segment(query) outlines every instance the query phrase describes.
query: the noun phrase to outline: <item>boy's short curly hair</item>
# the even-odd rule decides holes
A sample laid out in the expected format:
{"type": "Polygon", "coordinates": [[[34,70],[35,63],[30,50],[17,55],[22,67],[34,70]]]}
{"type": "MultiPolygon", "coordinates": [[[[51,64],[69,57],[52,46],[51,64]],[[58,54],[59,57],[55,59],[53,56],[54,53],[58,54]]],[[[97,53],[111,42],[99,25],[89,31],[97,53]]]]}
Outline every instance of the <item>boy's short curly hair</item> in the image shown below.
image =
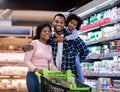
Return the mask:
{"type": "Polygon", "coordinates": [[[68,26],[69,22],[74,19],[75,20],[79,23],[78,24],[76,28],[78,30],[79,30],[81,25],[83,22],[81,18],[75,14],[70,13],[67,18],[66,22],[66,26],[68,26]]]}

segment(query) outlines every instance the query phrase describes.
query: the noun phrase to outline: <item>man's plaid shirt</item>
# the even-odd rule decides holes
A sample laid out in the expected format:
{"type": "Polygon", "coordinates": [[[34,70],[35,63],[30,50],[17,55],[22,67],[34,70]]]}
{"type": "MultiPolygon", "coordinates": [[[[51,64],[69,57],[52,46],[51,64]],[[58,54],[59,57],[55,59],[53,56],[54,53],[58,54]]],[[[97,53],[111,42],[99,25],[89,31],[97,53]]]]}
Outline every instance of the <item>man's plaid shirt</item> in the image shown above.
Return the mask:
{"type": "MultiPolygon", "coordinates": [[[[68,69],[72,70],[72,71],[75,75],[77,73],[76,70],[75,61],[76,63],[76,57],[78,53],[80,56],[80,60],[83,61],[84,61],[89,52],[89,51],[86,45],[83,40],[79,37],[78,38],[74,40],[64,41],[63,42],[63,48],[62,59],[61,70],[68,70],[68,69]]],[[[54,42],[51,42],[53,54],[54,62],[56,59],[57,52],[58,46],[58,44],[54,42]]],[[[70,34],[71,33],[68,33],[65,29],[64,32],[64,36],[66,36],[70,34]]],[[[56,62],[55,63],[56,65],[56,62]]]]}

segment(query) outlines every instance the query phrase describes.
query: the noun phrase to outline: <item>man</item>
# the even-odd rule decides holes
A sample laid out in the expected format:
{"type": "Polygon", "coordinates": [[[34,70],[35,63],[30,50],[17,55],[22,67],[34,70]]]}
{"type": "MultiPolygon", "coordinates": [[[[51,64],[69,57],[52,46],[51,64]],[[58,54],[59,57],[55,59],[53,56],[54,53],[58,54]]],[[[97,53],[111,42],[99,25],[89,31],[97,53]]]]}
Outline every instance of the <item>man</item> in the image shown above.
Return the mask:
{"type": "MultiPolygon", "coordinates": [[[[77,75],[76,66],[75,64],[77,55],[79,54],[80,60],[80,61],[84,61],[87,56],[89,52],[89,51],[86,45],[83,40],[79,37],[77,39],[73,40],[66,41],[60,42],[53,42],[53,41],[51,42],[53,53],[53,57],[56,65],[58,69],[65,71],[69,69],[72,70],[72,74],[73,73],[77,76],[75,77],[79,77],[77,75]]],[[[69,32],[64,29],[65,23],[65,16],[62,14],[56,14],[53,19],[53,22],[52,22],[54,30],[55,33],[62,36],[66,36],[70,34],[70,32],[69,32]]],[[[56,37],[52,37],[52,39],[54,38],[56,37]]]]}

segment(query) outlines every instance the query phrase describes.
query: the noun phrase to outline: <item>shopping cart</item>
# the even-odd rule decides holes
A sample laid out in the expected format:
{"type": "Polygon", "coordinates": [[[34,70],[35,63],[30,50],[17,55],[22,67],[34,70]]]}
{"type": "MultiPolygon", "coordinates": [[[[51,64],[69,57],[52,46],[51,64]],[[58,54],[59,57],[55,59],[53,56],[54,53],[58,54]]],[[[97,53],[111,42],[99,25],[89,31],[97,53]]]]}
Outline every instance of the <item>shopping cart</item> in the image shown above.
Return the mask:
{"type": "Polygon", "coordinates": [[[53,80],[55,75],[56,75],[63,78],[63,80],[66,80],[68,77],[69,75],[69,77],[73,75],[73,74],[70,73],[70,72],[66,74],[61,73],[61,71],[53,71],[55,72],[51,71],[53,72],[49,71],[44,71],[43,73],[43,77],[42,75],[41,78],[41,92],[91,92],[91,87],[87,85],[82,83],[76,78],[75,77],[76,87],[66,87],[62,85],[55,83],[51,81],[50,80],[52,80],[53,80]],[[50,79],[49,81],[48,78],[47,80],[44,76],[46,76],[48,73],[50,75],[50,79]]]}

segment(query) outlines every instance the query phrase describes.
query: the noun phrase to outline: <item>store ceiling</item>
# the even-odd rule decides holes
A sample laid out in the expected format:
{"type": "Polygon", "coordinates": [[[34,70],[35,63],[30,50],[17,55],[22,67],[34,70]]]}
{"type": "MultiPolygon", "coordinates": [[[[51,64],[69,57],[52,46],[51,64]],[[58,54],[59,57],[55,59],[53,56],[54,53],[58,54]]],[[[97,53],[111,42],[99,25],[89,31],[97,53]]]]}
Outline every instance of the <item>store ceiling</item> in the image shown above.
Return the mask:
{"type": "MultiPolygon", "coordinates": [[[[12,18],[12,25],[37,25],[37,24],[42,22],[45,21],[51,22],[54,15],[59,12],[63,12],[66,15],[70,12],[75,11],[73,10],[77,9],[90,2],[94,0],[0,0],[0,9],[3,10],[8,9],[12,9],[13,11],[12,16],[11,20],[12,18]],[[67,11],[68,13],[66,13],[67,11]]],[[[2,14],[2,11],[1,12],[2,14]]]]}
{"type": "Polygon", "coordinates": [[[72,11],[94,0],[0,0],[0,9],[4,9],[9,8],[15,10],[36,10],[51,11],[64,11],[64,12],[68,11],[72,11]]]}

